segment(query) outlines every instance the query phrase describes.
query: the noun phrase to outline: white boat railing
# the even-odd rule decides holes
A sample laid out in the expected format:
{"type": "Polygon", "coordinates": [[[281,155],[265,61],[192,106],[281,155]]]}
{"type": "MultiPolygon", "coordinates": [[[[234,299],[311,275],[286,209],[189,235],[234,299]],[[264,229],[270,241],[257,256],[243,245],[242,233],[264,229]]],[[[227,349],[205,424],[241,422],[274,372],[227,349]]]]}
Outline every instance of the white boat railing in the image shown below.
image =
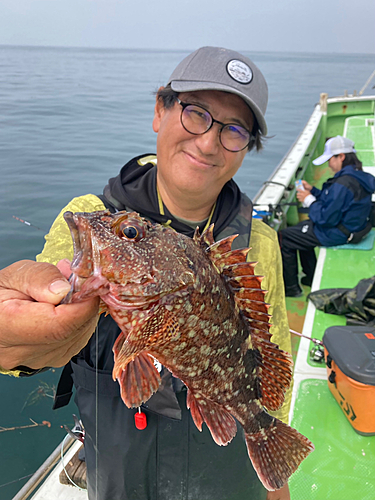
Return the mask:
{"type": "Polygon", "coordinates": [[[306,150],[310,144],[317,130],[323,113],[320,108],[320,104],[317,104],[310,118],[299,136],[270,177],[265,183],[255,197],[256,206],[257,210],[268,210],[269,206],[277,204],[283,198],[285,191],[289,186],[306,153],[306,150]]]}

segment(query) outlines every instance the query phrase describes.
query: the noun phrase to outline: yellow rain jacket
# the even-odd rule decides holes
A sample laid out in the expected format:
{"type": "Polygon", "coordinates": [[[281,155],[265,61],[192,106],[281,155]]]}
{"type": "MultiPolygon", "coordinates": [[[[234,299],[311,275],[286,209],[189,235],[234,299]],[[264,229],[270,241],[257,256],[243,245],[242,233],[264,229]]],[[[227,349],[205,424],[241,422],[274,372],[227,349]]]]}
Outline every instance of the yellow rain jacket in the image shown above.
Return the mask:
{"type": "MultiPolygon", "coordinates": [[[[258,219],[253,219],[250,240],[251,249],[248,255],[248,260],[258,262],[255,268],[255,274],[265,276],[261,287],[267,291],[266,300],[270,305],[269,312],[272,316],[271,323],[272,341],[277,344],[285,351],[291,353],[291,341],[285,304],[284,288],[282,274],[282,264],[277,236],[274,230],[258,219]]],[[[55,264],[63,258],[73,259],[73,246],[69,229],[63,217],[64,212],[68,211],[75,212],[91,212],[105,209],[103,202],[95,195],[89,194],[81,197],[74,198],[59,214],[45,238],[46,242],[42,253],[37,256],[37,261],[55,264]]],[[[287,423],[291,399],[292,386],[286,392],[285,403],[279,411],[269,413],[287,423]]]]}

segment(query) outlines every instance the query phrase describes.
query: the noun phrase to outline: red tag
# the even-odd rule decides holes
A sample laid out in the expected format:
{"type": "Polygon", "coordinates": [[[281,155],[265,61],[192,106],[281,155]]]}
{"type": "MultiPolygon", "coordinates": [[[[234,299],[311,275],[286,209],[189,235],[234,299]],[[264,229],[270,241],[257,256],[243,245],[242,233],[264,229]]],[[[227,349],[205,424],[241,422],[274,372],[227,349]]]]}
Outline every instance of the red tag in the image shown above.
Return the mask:
{"type": "Polygon", "coordinates": [[[134,416],[135,421],[135,425],[138,430],[144,430],[147,426],[147,420],[146,415],[142,412],[138,411],[134,416]]]}
{"type": "Polygon", "coordinates": [[[371,333],[365,333],[365,336],[369,339],[375,339],[375,336],[371,333]]]}

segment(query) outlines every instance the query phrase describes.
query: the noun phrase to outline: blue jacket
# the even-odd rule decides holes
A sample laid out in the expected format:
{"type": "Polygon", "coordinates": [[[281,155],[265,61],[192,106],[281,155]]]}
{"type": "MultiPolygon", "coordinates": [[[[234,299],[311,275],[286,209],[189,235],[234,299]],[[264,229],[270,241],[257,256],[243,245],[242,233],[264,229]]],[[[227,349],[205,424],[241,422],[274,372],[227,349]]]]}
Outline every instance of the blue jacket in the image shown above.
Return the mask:
{"type": "Polygon", "coordinates": [[[343,244],[347,241],[347,236],[337,227],[340,223],[351,232],[361,231],[366,226],[371,209],[371,196],[375,189],[375,177],[370,174],[357,170],[351,165],[347,165],[338,172],[333,177],[323,184],[321,191],[313,186],[311,193],[316,197],[316,201],[310,206],[309,217],[314,222],[314,233],[323,246],[333,246],[343,244]]]}

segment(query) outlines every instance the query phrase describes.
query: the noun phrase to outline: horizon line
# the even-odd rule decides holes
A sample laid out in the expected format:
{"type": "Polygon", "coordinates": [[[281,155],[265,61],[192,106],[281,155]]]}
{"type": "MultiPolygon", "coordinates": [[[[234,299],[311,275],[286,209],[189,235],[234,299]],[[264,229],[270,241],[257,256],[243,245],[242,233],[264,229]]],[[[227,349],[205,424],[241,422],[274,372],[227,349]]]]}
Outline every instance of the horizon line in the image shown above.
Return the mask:
{"type": "MultiPolygon", "coordinates": [[[[0,48],[6,47],[7,48],[30,48],[53,49],[67,49],[90,50],[114,50],[152,52],[191,52],[197,49],[181,48],[149,48],[133,47],[87,46],[65,45],[52,45],[30,44],[16,44],[0,43],[0,48]]],[[[328,52],[299,51],[285,50],[254,50],[254,51],[247,49],[231,49],[240,52],[262,53],[269,54],[275,53],[286,54],[295,54],[300,55],[304,54],[339,55],[358,55],[375,56],[375,53],[369,52],[328,52]]]]}

